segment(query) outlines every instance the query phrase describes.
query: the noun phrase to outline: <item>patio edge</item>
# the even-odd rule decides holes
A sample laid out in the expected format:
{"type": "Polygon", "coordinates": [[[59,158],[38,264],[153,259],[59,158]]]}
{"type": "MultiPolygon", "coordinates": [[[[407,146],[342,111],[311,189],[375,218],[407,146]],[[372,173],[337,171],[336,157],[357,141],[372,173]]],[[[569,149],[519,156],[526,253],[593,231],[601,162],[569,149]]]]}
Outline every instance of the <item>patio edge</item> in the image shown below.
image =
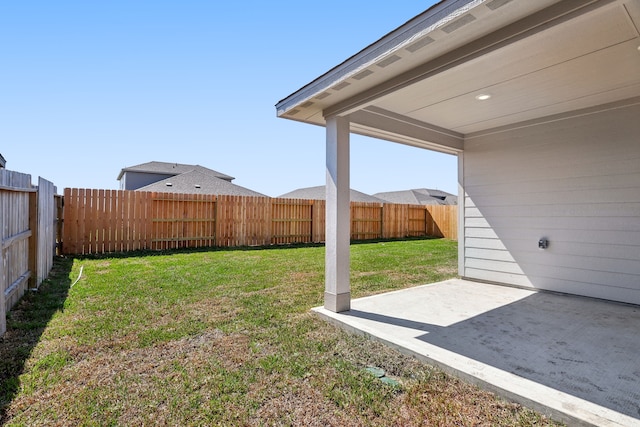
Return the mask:
{"type": "MultiPolygon", "coordinates": [[[[546,400],[554,400],[541,395],[537,397],[529,397],[467,372],[462,369],[444,361],[432,358],[419,352],[365,330],[349,324],[341,319],[350,312],[334,313],[322,307],[311,308],[311,312],[333,325],[339,327],[349,333],[356,334],[381,343],[406,355],[413,357],[422,362],[435,366],[448,374],[491,392],[504,399],[522,405],[554,420],[573,426],[600,427],[604,426],[621,427],[640,426],[640,420],[635,419],[565,393],[554,390],[556,395],[559,393],[565,397],[565,401],[556,402],[558,408],[551,402],[545,403],[546,400]],[[582,409],[575,405],[577,399],[580,406],[592,409],[582,409]]],[[[502,371],[509,375],[515,375],[502,371]]]]}

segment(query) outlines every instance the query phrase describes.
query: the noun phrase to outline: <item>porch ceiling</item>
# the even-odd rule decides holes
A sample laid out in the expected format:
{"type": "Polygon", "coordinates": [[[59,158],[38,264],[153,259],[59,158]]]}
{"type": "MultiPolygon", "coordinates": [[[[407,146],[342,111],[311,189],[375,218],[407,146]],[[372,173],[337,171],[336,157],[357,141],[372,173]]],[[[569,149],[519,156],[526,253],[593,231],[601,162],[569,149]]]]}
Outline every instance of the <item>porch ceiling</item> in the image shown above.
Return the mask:
{"type": "Polygon", "coordinates": [[[278,116],[319,125],[325,125],[325,116],[349,115],[352,132],[412,145],[421,146],[452,153],[462,149],[464,137],[500,127],[589,108],[640,96],[640,0],[539,0],[535,2],[524,0],[456,1],[445,0],[370,46],[277,104],[278,116]],[[491,97],[483,101],[476,98],[483,94],[491,97]]]}

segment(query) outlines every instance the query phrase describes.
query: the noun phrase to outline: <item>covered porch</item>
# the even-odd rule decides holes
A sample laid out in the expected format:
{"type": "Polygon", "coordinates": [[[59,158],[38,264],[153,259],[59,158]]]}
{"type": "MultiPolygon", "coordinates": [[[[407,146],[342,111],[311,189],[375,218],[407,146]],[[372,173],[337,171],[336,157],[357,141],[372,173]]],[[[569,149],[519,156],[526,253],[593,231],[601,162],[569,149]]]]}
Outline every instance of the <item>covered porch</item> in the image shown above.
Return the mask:
{"type": "Polygon", "coordinates": [[[315,311],[346,328],[363,333],[573,425],[640,425],[640,370],[637,363],[640,345],[640,174],[640,0],[443,0],[276,104],[278,117],[326,127],[326,171],[327,185],[325,305],[315,311]],[[458,279],[378,296],[351,300],[349,277],[349,138],[353,133],[455,155],[458,159],[459,209],[458,279]]]}
{"type": "Polygon", "coordinates": [[[357,134],[455,155],[458,159],[459,258],[458,275],[463,278],[612,300],[640,305],[640,228],[637,221],[640,205],[640,147],[638,143],[640,104],[640,0],[442,0],[276,104],[278,117],[326,127],[326,247],[325,308],[339,313],[350,308],[349,259],[349,204],[350,134],[357,134]]]}
{"type": "Polygon", "coordinates": [[[320,307],[313,310],[320,316],[346,329],[382,342],[428,363],[434,364],[443,370],[570,425],[621,426],[640,425],[640,372],[638,361],[640,345],[636,332],[640,330],[640,307],[583,297],[563,295],[488,284],[459,279],[453,280],[352,300],[350,310],[338,313],[320,307]]]}

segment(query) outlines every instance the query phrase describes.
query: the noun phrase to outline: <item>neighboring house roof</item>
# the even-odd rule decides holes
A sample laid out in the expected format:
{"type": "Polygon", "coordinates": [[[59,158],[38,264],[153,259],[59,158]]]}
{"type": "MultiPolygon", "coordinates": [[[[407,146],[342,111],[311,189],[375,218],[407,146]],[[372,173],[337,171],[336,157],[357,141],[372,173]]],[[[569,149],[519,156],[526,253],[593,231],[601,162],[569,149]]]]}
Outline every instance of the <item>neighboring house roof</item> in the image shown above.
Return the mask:
{"type": "Polygon", "coordinates": [[[404,204],[435,205],[457,205],[457,196],[440,190],[423,188],[421,189],[416,189],[397,191],[375,193],[374,196],[391,203],[404,204]]]}
{"type": "Polygon", "coordinates": [[[177,175],[192,171],[198,171],[206,174],[210,174],[216,177],[227,181],[231,181],[235,178],[217,171],[198,165],[194,165],[174,163],[164,162],[153,161],[128,167],[122,169],[117,179],[120,180],[123,176],[125,172],[134,172],[158,174],[170,174],[177,175]]]}
{"type": "Polygon", "coordinates": [[[179,193],[204,194],[269,197],[260,193],[232,183],[226,180],[213,176],[209,173],[204,173],[199,170],[191,170],[191,171],[177,175],[137,189],[136,191],[149,191],[179,193]]]}
{"type": "Polygon", "coordinates": [[[6,164],[6,160],[5,159],[2,155],[1,153],[0,155],[0,168],[4,168],[6,164]]]}
{"type": "MultiPolygon", "coordinates": [[[[317,186],[315,187],[310,187],[297,189],[279,196],[281,198],[305,199],[314,200],[326,200],[326,186],[317,186]]],[[[376,197],[351,189],[350,192],[350,201],[358,202],[384,203],[384,201],[376,197]]]]}

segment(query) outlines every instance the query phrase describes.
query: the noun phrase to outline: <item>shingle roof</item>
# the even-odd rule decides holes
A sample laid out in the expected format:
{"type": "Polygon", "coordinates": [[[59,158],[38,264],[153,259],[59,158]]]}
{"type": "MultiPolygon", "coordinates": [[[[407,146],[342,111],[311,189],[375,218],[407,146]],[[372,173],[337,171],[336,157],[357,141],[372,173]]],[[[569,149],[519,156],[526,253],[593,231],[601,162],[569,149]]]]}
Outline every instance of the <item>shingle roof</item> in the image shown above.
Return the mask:
{"type": "MultiPolygon", "coordinates": [[[[307,199],[312,200],[326,200],[326,186],[317,186],[315,187],[310,187],[297,189],[279,196],[281,198],[307,199]]],[[[351,189],[350,192],[350,200],[354,202],[365,202],[382,203],[385,201],[376,197],[351,189]]]]}
{"type": "Polygon", "coordinates": [[[440,190],[421,188],[423,189],[416,189],[388,192],[375,193],[374,196],[391,203],[404,204],[433,205],[457,205],[457,196],[440,190]]]}
{"type": "Polygon", "coordinates": [[[164,174],[171,174],[176,175],[196,170],[202,173],[210,174],[216,177],[227,181],[231,181],[235,178],[217,171],[198,165],[194,165],[174,163],[164,162],[153,161],[149,162],[124,168],[121,171],[117,179],[120,180],[125,172],[142,172],[164,174]]]}
{"type": "Polygon", "coordinates": [[[193,170],[157,182],[140,188],[135,191],[149,191],[179,193],[229,195],[246,196],[269,197],[260,193],[232,183],[226,180],[218,178],[208,173],[204,173],[198,170],[193,170]]]}

